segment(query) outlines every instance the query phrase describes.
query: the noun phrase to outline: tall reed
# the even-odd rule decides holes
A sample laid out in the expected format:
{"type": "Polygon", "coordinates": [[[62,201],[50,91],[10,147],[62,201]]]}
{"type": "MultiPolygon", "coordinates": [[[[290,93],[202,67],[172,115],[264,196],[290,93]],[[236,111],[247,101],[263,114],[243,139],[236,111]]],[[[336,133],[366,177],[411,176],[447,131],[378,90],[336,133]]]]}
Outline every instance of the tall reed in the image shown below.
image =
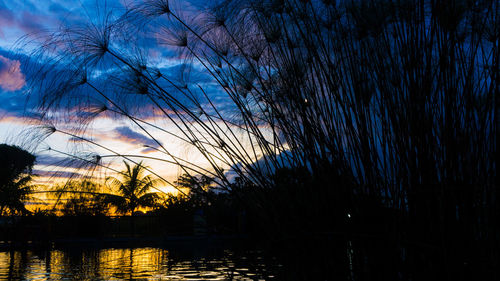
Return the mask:
{"type": "MultiPolygon", "coordinates": [[[[32,77],[31,85],[39,95],[45,119],[60,118],[58,106],[88,112],[78,117],[80,124],[106,113],[126,119],[156,143],[155,148],[166,156],[160,160],[178,165],[186,175],[204,174],[214,178],[216,185],[243,200],[272,233],[343,231],[351,222],[366,223],[372,211],[391,210],[389,225],[395,226],[400,238],[449,248],[463,240],[498,246],[498,182],[497,167],[499,26],[497,1],[464,1],[390,0],[370,1],[228,0],[202,7],[186,6],[167,0],[148,0],[132,6],[121,16],[105,15],[101,21],[81,27],[73,27],[51,34],[31,58],[44,62],[32,77]],[[151,132],[159,130],[198,151],[208,165],[203,166],[179,157],[151,132]],[[173,62],[150,57],[151,50],[167,53],[176,52],[175,61],[184,60],[180,75],[166,74],[163,65],[173,62]],[[155,118],[147,118],[144,107],[134,107],[131,100],[148,108],[155,118]],[[202,72],[208,79],[188,80],[197,72],[202,72]],[[163,127],[154,122],[159,119],[169,124],[163,127]],[[96,106],[88,100],[98,100],[102,105],[96,106]],[[460,238],[446,240],[459,234],[460,238]]],[[[87,129],[74,131],[50,127],[50,133],[64,134],[101,146],[87,138],[87,129]]],[[[124,155],[105,147],[110,154],[134,161],[142,155],[124,155]]],[[[498,258],[493,250],[487,254],[498,258]]]]}

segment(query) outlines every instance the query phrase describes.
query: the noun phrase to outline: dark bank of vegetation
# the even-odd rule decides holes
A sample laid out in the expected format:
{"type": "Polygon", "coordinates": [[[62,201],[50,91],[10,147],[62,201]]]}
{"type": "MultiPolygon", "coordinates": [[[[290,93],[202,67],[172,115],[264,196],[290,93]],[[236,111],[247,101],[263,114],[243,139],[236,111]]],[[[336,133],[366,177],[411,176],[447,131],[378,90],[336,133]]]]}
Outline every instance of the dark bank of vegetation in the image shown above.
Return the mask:
{"type": "MultiPolygon", "coordinates": [[[[143,175],[146,167],[140,163],[132,166],[125,162],[126,169],[120,173],[118,177],[107,177],[103,184],[88,180],[75,180],[54,186],[48,190],[25,190],[29,180],[8,189],[9,185],[1,185],[0,197],[10,199],[2,201],[3,216],[0,221],[0,241],[11,241],[15,242],[30,241],[37,243],[75,239],[118,238],[122,239],[141,238],[155,238],[157,242],[169,237],[183,235],[227,235],[244,234],[241,225],[248,223],[237,216],[241,211],[234,203],[229,194],[223,193],[218,194],[209,189],[212,180],[206,176],[198,177],[190,177],[183,175],[175,182],[178,187],[183,189],[185,193],[177,195],[152,192],[161,181],[149,175],[143,175]],[[34,203],[33,197],[44,193],[52,203],[30,211],[25,208],[25,202],[34,203]],[[13,197],[13,191],[22,193],[24,197],[13,197]]],[[[35,159],[33,155],[16,147],[10,147],[16,150],[18,157],[27,155],[32,166],[35,159]]],[[[30,177],[30,171],[25,169],[23,178],[30,177]]],[[[6,161],[6,167],[19,161],[6,161]]],[[[13,179],[12,184],[20,181],[13,179]]]]}
{"type": "MultiPolygon", "coordinates": [[[[294,245],[298,254],[286,256],[290,264],[305,263],[323,279],[335,275],[341,279],[464,280],[471,278],[493,279],[498,277],[496,265],[499,261],[499,212],[497,163],[499,30],[498,2],[490,0],[476,1],[385,0],[373,1],[300,1],[296,0],[224,1],[196,9],[195,3],[188,10],[167,0],[150,0],[132,5],[123,15],[110,14],[86,26],[70,27],[47,37],[31,58],[40,62],[30,84],[34,93],[40,93],[45,133],[66,135],[104,150],[108,153],[73,155],[87,167],[106,165],[105,159],[120,157],[135,163],[148,156],[125,155],[95,142],[87,135],[89,127],[58,126],[61,114],[51,114],[63,108],[69,108],[69,118],[86,125],[103,115],[127,120],[153,142],[146,147],[164,153],[164,164],[176,164],[188,177],[203,174],[213,179],[212,188],[221,190],[258,225],[256,233],[271,240],[273,245],[294,245]],[[159,132],[198,151],[211,167],[205,168],[179,157],[151,132],[159,132]],[[185,63],[176,76],[147,54],[151,45],[167,52],[178,51],[185,63]],[[210,78],[189,81],[189,73],[201,70],[210,78]],[[177,131],[166,130],[165,123],[177,127],[177,131]]],[[[308,279],[293,270],[291,279],[308,279]]]]}

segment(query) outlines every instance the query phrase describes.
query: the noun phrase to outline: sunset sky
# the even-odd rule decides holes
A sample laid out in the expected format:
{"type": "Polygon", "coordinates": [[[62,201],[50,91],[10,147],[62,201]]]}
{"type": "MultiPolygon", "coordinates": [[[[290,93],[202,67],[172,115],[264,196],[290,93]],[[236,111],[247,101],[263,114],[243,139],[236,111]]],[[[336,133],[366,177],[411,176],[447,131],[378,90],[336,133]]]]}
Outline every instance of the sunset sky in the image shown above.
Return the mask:
{"type": "MultiPolygon", "coordinates": [[[[71,26],[86,22],[91,18],[98,17],[104,10],[122,13],[130,2],[126,0],[97,1],[91,0],[0,0],[0,142],[26,147],[26,142],[32,146],[36,140],[28,134],[34,124],[30,117],[36,115],[37,94],[33,92],[27,100],[28,87],[26,83],[30,74],[23,63],[33,50],[30,44],[26,44],[31,38],[55,30],[62,24],[71,26]]],[[[103,114],[92,122],[92,139],[120,153],[144,155],[163,158],[164,155],[146,146],[155,147],[159,146],[137,128],[124,120],[118,119],[113,116],[103,114]]],[[[58,134],[50,137],[33,150],[37,155],[37,164],[34,169],[41,183],[51,183],[66,179],[69,176],[83,174],[87,171],[73,169],[79,165],[66,161],[64,155],[46,151],[48,147],[63,151],[96,151],[105,155],[104,151],[89,147],[74,140],[70,141],[70,137],[58,134]]],[[[151,131],[162,143],[178,155],[196,162],[203,163],[202,159],[188,155],[190,151],[184,144],[169,140],[159,132],[151,131]]],[[[171,72],[183,62],[169,52],[150,48],[150,54],[160,61],[163,68],[171,72]]],[[[156,172],[170,181],[175,180],[182,172],[177,166],[146,160],[148,166],[153,166],[156,172]]],[[[123,165],[119,159],[108,159],[116,161],[115,168],[122,171],[123,165]]],[[[171,124],[163,123],[162,127],[175,132],[175,128],[171,124]]],[[[153,112],[149,117],[156,125],[163,120],[156,120],[153,112]]],[[[97,174],[100,178],[109,174],[109,170],[97,174]]],[[[71,126],[71,119],[65,124],[60,124],[61,127],[71,126]]]]}

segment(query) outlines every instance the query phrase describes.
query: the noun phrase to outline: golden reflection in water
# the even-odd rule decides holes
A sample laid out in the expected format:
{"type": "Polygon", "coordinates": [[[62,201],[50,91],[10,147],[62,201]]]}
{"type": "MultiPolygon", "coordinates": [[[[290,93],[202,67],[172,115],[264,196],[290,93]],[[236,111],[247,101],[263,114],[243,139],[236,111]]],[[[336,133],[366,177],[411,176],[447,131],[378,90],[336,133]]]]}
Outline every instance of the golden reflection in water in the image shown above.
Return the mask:
{"type": "Polygon", "coordinates": [[[14,251],[0,252],[0,280],[133,280],[271,280],[272,276],[267,270],[261,259],[257,258],[258,262],[250,266],[245,265],[246,257],[242,257],[239,261],[235,262],[234,257],[230,251],[226,251],[222,257],[214,258],[200,258],[184,260],[175,260],[169,257],[169,253],[166,249],[152,248],[112,249],[79,249],[40,251],[14,251]]]}

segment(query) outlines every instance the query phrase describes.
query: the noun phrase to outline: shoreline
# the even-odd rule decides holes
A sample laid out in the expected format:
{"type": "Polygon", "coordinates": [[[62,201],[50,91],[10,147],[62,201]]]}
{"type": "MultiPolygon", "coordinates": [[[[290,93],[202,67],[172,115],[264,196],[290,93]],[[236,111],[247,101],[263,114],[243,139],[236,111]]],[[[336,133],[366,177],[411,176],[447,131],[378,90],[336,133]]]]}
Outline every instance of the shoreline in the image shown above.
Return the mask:
{"type": "Polygon", "coordinates": [[[168,235],[163,237],[154,236],[144,237],[137,236],[121,237],[82,237],[60,238],[32,241],[31,240],[23,241],[18,240],[14,241],[4,241],[0,240],[0,251],[19,250],[45,248],[51,248],[55,249],[59,248],[76,247],[105,248],[119,248],[142,247],[182,247],[205,246],[215,246],[217,247],[226,245],[231,246],[242,246],[250,241],[248,235],[168,235]]]}

